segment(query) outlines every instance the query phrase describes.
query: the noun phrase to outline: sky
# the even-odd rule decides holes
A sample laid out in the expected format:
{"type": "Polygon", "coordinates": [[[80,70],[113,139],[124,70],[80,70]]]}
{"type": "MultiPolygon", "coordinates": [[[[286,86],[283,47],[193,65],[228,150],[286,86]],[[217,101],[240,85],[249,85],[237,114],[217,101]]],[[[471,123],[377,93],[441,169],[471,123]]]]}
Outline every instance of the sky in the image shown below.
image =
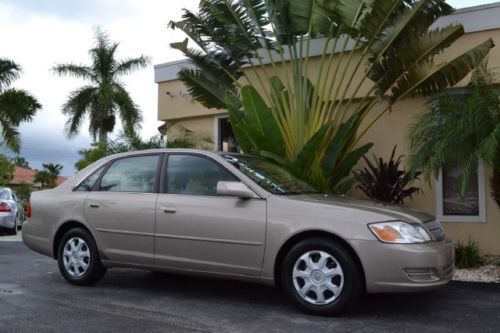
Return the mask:
{"type": "MultiPolygon", "coordinates": [[[[0,0],[0,57],[11,59],[23,67],[22,77],[14,83],[14,87],[27,90],[34,95],[43,106],[31,123],[23,123],[20,127],[22,144],[21,155],[26,158],[32,168],[40,169],[43,163],[58,163],[64,166],[62,175],[71,175],[75,172],[74,163],[79,159],[78,150],[89,147],[92,141],[88,133],[88,123],[84,124],[79,135],[71,139],[67,138],[64,131],[66,118],[61,111],[61,107],[71,91],[83,85],[84,81],[54,75],[50,70],[54,65],[62,63],[90,64],[88,52],[94,42],[95,28],[99,27],[108,33],[111,40],[120,43],[117,52],[117,59],[146,55],[152,58],[151,66],[122,78],[126,88],[142,112],[144,119],[140,135],[145,139],[157,134],[157,127],[162,123],[157,121],[157,87],[154,81],[154,72],[153,65],[181,59],[181,52],[169,48],[169,43],[182,40],[184,36],[180,32],[167,29],[167,25],[170,20],[178,20],[182,13],[182,8],[196,10],[198,0],[84,0],[0,0]]],[[[453,0],[447,2],[456,8],[460,8],[494,2],[485,0],[453,0]]],[[[117,126],[114,133],[118,133],[121,127],[117,126]]]]}

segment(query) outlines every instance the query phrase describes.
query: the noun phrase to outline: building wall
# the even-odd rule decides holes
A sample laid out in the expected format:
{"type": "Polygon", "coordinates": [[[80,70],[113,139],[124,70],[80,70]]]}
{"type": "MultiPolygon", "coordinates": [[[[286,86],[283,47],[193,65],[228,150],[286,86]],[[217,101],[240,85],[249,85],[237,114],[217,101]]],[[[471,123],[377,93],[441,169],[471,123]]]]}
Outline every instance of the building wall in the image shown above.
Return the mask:
{"type": "MultiPolygon", "coordinates": [[[[200,134],[213,135],[214,117],[225,114],[225,110],[208,110],[198,103],[189,100],[185,95],[186,89],[180,81],[172,81],[160,82],[158,86],[158,119],[169,123],[174,122],[200,134]]],[[[369,153],[385,158],[389,157],[394,145],[398,146],[397,154],[405,154],[407,147],[408,126],[424,108],[425,99],[420,97],[405,100],[395,105],[391,113],[385,114],[367,133],[361,143],[368,142],[375,142],[374,146],[369,153]]],[[[488,179],[493,172],[486,166],[485,173],[486,223],[472,222],[447,222],[443,223],[445,229],[449,236],[455,240],[466,241],[469,237],[478,242],[484,253],[500,254],[500,211],[489,194],[488,179]]],[[[433,179],[428,182],[422,180],[414,184],[422,188],[423,192],[414,196],[413,200],[407,202],[408,206],[436,214],[436,183],[433,179]]],[[[500,29],[469,33],[462,37],[448,49],[447,54],[457,54],[477,45],[491,36],[496,44],[500,44],[500,29]]],[[[500,67],[500,47],[496,47],[490,52],[489,67],[500,67]]],[[[319,59],[311,61],[311,72],[313,79],[319,71],[318,65],[319,59]]],[[[378,104],[364,122],[368,123],[375,114],[376,110],[383,106],[378,104]]],[[[361,193],[353,191],[352,196],[362,197],[361,193]]],[[[364,84],[362,91],[370,88],[369,84],[364,84]]],[[[448,60],[437,57],[436,62],[448,60]]],[[[468,78],[461,83],[467,83],[468,78]]]]}

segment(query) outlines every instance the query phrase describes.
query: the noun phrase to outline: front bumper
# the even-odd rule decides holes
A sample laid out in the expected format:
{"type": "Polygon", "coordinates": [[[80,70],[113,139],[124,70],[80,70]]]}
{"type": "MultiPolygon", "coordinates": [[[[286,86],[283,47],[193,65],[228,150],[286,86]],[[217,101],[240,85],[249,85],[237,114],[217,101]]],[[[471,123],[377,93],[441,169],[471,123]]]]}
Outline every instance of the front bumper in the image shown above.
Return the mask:
{"type": "Polygon", "coordinates": [[[367,292],[371,293],[392,292],[406,292],[430,290],[438,288],[445,285],[452,279],[454,270],[454,252],[453,243],[450,239],[446,238],[441,241],[422,244],[384,244],[377,240],[369,241],[353,241],[352,244],[359,257],[364,269],[367,292]]]}

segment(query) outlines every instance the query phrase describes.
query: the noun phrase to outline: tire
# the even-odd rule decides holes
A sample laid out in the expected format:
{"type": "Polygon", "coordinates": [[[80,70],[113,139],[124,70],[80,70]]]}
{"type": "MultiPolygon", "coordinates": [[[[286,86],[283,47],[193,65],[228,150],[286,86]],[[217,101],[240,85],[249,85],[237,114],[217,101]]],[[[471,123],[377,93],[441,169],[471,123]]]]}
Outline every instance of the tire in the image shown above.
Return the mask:
{"type": "Polygon", "coordinates": [[[363,274],[351,252],[332,240],[321,238],[310,238],[302,241],[293,246],[286,255],[281,266],[280,276],[281,286],[295,305],[305,312],[315,315],[334,315],[343,313],[356,304],[364,291],[364,285],[363,274]]]}
{"type": "Polygon", "coordinates": [[[16,218],[14,225],[15,226],[11,229],[6,229],[7,231],[7,235],[17,235],[17,220],[16,218]]]}
{"type": "Polygon", "coordinates": [[[79,228],[74,228],[66,232],[62,238],[58,248],[58,264],[61,274],[70,284],[86,286],[94,284],[102,278],[106,272],[106,268],[101,264],[97,246],[92,236],[85,229],[79,228]]]}

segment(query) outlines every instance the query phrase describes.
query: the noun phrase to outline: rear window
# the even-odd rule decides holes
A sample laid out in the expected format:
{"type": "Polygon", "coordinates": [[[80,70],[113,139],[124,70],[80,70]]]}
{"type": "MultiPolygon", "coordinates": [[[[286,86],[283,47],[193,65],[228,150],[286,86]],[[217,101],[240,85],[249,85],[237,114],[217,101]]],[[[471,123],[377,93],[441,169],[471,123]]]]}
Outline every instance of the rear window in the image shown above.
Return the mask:
{"type": "Polygon", "coordinates": [[[4,191],[0,191],[0,199],[7,200],[11,200],[10,192],[7,190],[2,190],[4,191]]]}

